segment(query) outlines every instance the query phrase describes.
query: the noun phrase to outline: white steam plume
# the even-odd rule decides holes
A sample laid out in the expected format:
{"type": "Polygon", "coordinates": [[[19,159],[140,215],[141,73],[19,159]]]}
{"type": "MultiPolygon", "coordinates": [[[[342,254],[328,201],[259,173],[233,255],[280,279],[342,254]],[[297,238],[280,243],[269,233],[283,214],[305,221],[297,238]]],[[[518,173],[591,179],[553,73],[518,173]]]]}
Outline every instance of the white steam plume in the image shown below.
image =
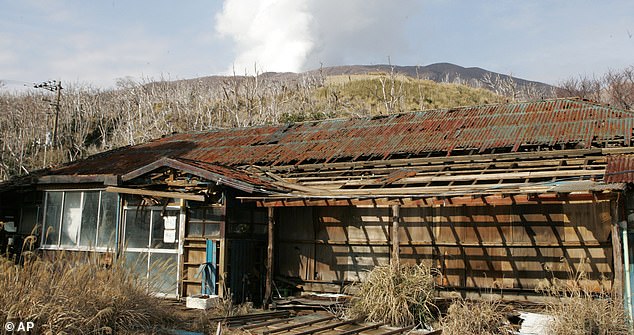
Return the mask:
{"type": "Polygon", "coordinates": [[[232,67],[237,74],[252,73],[256,66],[259,71],[287,71],[296,72],[317,68],[321,63],[327,66],[369,62],[386,62],[388,57],[397,57],[401,54],[408,52],[408,46],[403,37],[409,16],[421,7],[416,0],[383,1],[375,0],[225,0],[222,11],[216,16],[215,32],[234,41],[236,55],[232,67]]]}

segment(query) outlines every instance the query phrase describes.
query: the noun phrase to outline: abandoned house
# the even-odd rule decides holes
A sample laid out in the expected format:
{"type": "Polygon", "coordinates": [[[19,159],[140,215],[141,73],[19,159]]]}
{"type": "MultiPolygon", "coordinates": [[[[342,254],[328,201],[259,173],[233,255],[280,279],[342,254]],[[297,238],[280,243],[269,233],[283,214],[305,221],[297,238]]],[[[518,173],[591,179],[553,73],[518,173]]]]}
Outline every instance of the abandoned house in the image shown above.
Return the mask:
{"type": "Polygon", "coordinates": [[[374,266],[397,261],[404,264],[423,263],[438,270],[438,283],[443,290],[472,294],[495,292],[531,299],[540,284],[556,278],[569,278],[570,271],[587,273],[587,284],[595,290],[610,289],[631,300],[629,229],[634,223],[634,198],[629,188],[634,179],[634,148],[632,144],[634,113],[578,99],[560,99],[414,112],[361,118],[327,120],[169,135],[147,143],[104,152],[81,160],[0,184],[0,221],[13,222],[15,236],[25,236],[36,226],[44,254],[62,250],[109,252],[124,256],[142,275],[162,281],[158,291],[169,296],[186,296],[203,293],[231,294],[237,301],[270,299],[273,289],[290,288],[307,292],[339,292],[349,283],[360,280],[374,266]],[[172,271],[155,265],[167,260],[174,264],[172,271]]]}

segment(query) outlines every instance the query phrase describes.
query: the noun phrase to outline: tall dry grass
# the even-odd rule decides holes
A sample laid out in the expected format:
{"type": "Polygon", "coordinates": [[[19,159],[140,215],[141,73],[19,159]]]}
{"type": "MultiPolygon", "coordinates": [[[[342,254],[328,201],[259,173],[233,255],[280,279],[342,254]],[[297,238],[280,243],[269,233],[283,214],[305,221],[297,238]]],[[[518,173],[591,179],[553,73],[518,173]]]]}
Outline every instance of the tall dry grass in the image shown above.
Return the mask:
{"type": "Polygon", "coordinates": [[[613,293],[605,289],[606,285],[590,285],[592,281],[588,280],[587,274],[584,270],[586,263],[583,259],[574,271],[568,266],[569,278],[564,280],[555,278],[550,283],[543,283],[538,290],[557,299],[553,302],[548,304],[546,313],[554,317],[550,330],[550,335],[624,335],[628,334],[628,317],[624,309],[623,301],[619,298],[614,299],[613,293]]]}
{"type": "Polygon", "coordinates": [[[429,268],[423,265],[388,265],[384,266],[378,266],[368,273],[366,280],[354,288],[354,297],[348,313],[350,318],[367,320],[373,322],[386,322],[395,326],[401,326],[417,324],[425,325],[431,322],[437,309],[434,304],[435,288],[434,274],[429,268]]]}
{"type": "Polygon", "coordinates": [[[22,267],[4,258],[0,259],[0,324],[9,321],[33,321],[39,334],[120,334],[146,332],[153,333],[160,332],[161,326],[169,325],[173,321],[168,308],[164,301],[149,294],[147,288],[147,281],[126,267],[123,260],[116,261],[107,268],[100,264],[98,256],[89,257],[66,254],[53,260],[44,260],[40,258],[29,258],[22,267]]]}
{"type": "Polygon", "coordinates": [[[480,300],[476,301],[459,299],[452,303],[448,309],[447,313],[440,321],[440,325],[442,329],[442,334],[447,335],[501,335],[512,334],[514,330],[505,316],[506,309],[499,301],[491,300],[480,300]]]}

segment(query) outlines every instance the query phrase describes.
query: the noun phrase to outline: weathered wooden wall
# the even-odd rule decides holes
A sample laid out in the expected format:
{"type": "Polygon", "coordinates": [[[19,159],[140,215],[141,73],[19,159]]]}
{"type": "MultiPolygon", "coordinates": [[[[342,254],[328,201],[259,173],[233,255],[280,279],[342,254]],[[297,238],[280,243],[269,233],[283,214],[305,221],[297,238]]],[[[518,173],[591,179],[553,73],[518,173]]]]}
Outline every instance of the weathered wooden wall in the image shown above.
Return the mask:
{"type": "MultiPolygon", "coordinates": [[[[401,208],[402,223],[399,231],[401,263],[424,263],[440,270],[439,284],[460,288],[507,288],[532,290],[554,278],[566,279],[571,276],[570,271],[585,272],[593,288],[598,290],[602,279],[608,288],[612,270],[612,253],[610,239],[611,218],[609,201],[550,204],[526,204],[506,206],[477,206],[401,208]]],[[[337,291],[337,287],[328,284],[340,284],[363,279],[366,272],[376,265],[389,263],[391,212],[389,208],[333,207],[279,208],[277,259],[277,274],[300,279],[316,290],[337,291]]]]}

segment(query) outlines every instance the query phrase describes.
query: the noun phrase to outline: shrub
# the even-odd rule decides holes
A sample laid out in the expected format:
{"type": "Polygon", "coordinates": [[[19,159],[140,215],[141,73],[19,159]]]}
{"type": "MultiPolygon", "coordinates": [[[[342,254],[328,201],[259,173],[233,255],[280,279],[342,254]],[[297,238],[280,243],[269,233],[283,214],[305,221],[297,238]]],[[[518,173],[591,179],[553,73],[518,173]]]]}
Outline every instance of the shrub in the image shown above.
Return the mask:
{"type": "Polygon", "coordinates": [[[553,302],[548,304],[547,313],[554,317],[550,328],[552,335],[566,334],[575,335],[581,335],[628,334],[627,316],[621,299],[614,300],[610,291],[606,289],[604,284],[597,285],[588,279],[586,271],[586,260],[584,259],[577,265],[576,270],[567,265],[569,278],[563,280],[554,277],[550,283],[542,283],[538,290],[557,299],[553,302]]]}
{"type": "Polygon", "coordinates": [[[449,308],[446,315],[441,319],[442,334],[447,335],[486,335],[511,334],[513,329],[505,316],[505,310],[499,302],[491,300],[472,301],[459,299],[453,302],[449,308]]]}
{"type": "Polygon", "coordinates": [[[435,283],[433,274],[430,269],[423,265],[405,266],[387,265],[389,266],[378,266],[368,273],[366,280],[357,287],[349,312],[351,318],[361,318],[373,322],[386,322],[395,326],[400,326],[416,324],[429,324],[432,319],[436,308],[434,304],[435,283]]]}
{"type": "Polygon", "coordinates": [[[594,298],[588,295],[563,298],[549,306],[549,314],[555,318],[552,323],[551,332],[552,335],[611,335],[628,334],[627,317],[620,301],[614,301],[606,297],[600,298],[594,298]]]}

